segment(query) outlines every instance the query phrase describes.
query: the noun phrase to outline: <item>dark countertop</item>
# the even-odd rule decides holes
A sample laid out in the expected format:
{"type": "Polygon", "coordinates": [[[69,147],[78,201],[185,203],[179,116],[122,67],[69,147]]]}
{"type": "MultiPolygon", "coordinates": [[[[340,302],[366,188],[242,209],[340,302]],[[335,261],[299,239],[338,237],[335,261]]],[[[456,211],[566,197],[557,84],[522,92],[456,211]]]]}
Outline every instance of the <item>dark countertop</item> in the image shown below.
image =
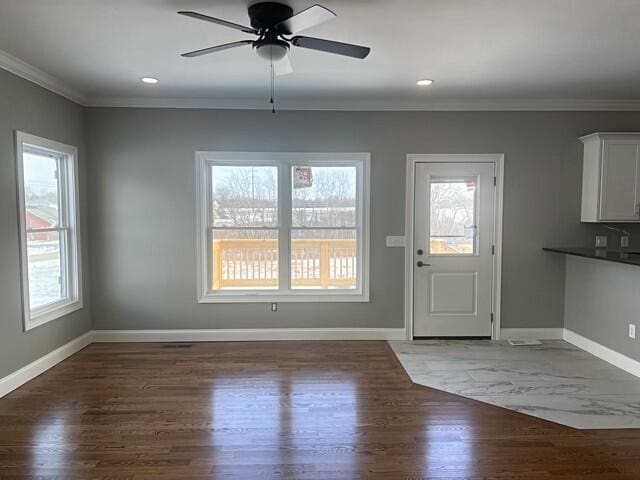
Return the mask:
{"type": "Polygon", "coordinates": [[[583,257],[631,265],[640,266],[640,251],[617,251],[600,248],[560,247],[546,247],[542,249],[545,251],[583,257]]]}

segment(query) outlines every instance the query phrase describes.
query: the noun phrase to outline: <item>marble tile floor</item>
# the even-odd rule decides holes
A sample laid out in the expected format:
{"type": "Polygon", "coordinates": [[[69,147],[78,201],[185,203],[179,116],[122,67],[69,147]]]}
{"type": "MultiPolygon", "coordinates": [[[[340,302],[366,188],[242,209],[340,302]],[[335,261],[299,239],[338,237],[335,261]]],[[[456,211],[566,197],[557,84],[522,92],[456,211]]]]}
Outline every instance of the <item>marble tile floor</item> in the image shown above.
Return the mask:
{"type": "Polygon", "coordinates": [[[412,342],[390,341],[391,347],[414,383],[441,390],[576,428],[583,429],[640,428],[640,379],[561,340],[547,341],[535,346],[511,346],[507,341],[495,342],[487,340],[425,340],[412,342]]]}

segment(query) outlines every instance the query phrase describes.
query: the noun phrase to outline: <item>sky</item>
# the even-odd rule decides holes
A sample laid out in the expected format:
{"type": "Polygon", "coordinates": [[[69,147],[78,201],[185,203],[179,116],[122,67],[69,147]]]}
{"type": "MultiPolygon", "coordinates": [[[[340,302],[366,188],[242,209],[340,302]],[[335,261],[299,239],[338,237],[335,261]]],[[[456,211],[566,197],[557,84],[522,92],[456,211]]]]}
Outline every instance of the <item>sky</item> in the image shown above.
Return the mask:
{"type": "Polygon", "coordinates": [[[25,185],[29,186],[32,192],[40,195],[46,192],[56,191],[57,187],[57,181],[55,175],[57,167],[57,160],[53,158],[28,152],[25,152],[23,164],[25,185]]]}

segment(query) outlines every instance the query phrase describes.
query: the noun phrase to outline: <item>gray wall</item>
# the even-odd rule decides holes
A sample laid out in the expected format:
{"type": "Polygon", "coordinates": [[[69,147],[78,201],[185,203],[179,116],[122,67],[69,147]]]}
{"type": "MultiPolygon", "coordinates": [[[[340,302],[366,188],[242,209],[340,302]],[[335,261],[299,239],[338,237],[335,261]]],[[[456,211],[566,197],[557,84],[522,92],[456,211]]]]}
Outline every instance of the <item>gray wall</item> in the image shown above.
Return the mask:
{"type": "Polygon", "coordinates": [[[565,328],[634,359],[640,361],[640,329],[635,340],[628,337],[628,324],[633,323],[640,328],[640,267],[620,264],[598,260],[567,256],[566,276],[565,328]]]}
{"type": "MultiPolygon", "coordinates": [[[[503,327],[562,327],[565,298],[565,258],[540,251],[543,245],[587,245],[601,227],[579,224],[581,147],[576,137],[595,131],[640,131],[640,112],[279,112],[149,109],[86,109],[0,69],[0,315],[0,377],[10,373],[91,329],[91,303],[95,328],[118,329],[173,328],[366,327],[401,327],[403,306],[403,249],[385,249],[384,236],[403,234],[405,159],[407,153],[506,153],[503,284],[503,327]],[[271,313],[266,304],[200,305],[196,303],[194,150],[317,151],[368,151],[372,153],[371,302],[367,304],[281,304],[279,312],[271,313]],[[15,128],[79,147],[85,309],[25,333],[22,329],[14,140],[15,128]],[[92,251],[92,271],[88,267],[88,244],[92,251]]],[[[602,291],[586,280],[594,271],[569,268],[566,327],[638,359],[637,346],[626,341],[626,324],[640,307],[631,303],[613,312],[596,310],[602,291]],[[595,301],[592,309],[574,310],[577,296],[595,301]],[[605,327],[600,320],[606,313],[612,321],[605,327]]],[[[610,296],[633,287],[636,271],[628,271],[610,296]]],[[[640,227],[633,227],[633,244],[640,248],[640,227]]],[[[610,271],[602,286],[612,285],[617,277],[610,271]]],[[[618,236],[609,232],[612,243],[618,236]]]]}
{"type": "Polygon", "coordinates": [[[283,112],[159,109],[91,108],[88,112],[88,141],[91,158],[90,185],[93,307],[96,329],[247,328],[290,327],[401,327],[403,323],[403,250],[385,247],[385,236],[404,233],[405,154],[411,153],[506,153],[505,185],[503,284],[503,327],[562,327],[564,303],[564,258],[540,251],[544,245],[583,245],[591,242],[594,227],[579,224],[582,150],[578,137],[591,132],[640,130],[640,113],[554,112],[283,112]],[[279,312],[271,313],[265,304],[224,305],[196,304],[195,193],[194,154],[196,150],[282,151],[367,151],[372,153],[371,302],[367,304],[281,304],[279,312]]]}
{"type": "Polygon", "coordinates": [[[91,329],[91,321],[89,308],[90,298],[88,283],[87,242],[83,242],[83,268],[85,276],[85,308],[27,332],[23,331],[19,253],[15,160],[14,130],[20,130],[79,147],[81,206],[81,219],[84,226],[83,237],[88,240],[86,196],[86,161],[84,144],[83,109],[72,102],[0,69],[0,272],[0,378],[18,369],[91,329]]]}

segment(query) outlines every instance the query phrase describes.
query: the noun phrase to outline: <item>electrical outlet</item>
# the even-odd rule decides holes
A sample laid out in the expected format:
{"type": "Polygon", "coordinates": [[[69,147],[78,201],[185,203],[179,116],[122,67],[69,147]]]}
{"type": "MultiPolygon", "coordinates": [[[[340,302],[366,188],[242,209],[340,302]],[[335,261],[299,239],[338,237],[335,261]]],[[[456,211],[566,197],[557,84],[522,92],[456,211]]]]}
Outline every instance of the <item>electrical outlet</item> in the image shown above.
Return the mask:
{"type": "Polygon", "coordinates": [[[620,244],[621,248],[628,248],[629,246],[629,236],[627,235],[622,235],[620,238],[620,244]]]}
{"type": "Polygon", "coordinates": [[[636,325],[634,324],[629,324],[629,331],[628,333],[630,338],[635,339],[636,337],[636,325]]]}
{"type": "Polygon", "coordinates": [[[278,304],[276,303],[272,303],[271,306],[271,310],[272,312],[276,312],[278,309],[278,304]]]}

